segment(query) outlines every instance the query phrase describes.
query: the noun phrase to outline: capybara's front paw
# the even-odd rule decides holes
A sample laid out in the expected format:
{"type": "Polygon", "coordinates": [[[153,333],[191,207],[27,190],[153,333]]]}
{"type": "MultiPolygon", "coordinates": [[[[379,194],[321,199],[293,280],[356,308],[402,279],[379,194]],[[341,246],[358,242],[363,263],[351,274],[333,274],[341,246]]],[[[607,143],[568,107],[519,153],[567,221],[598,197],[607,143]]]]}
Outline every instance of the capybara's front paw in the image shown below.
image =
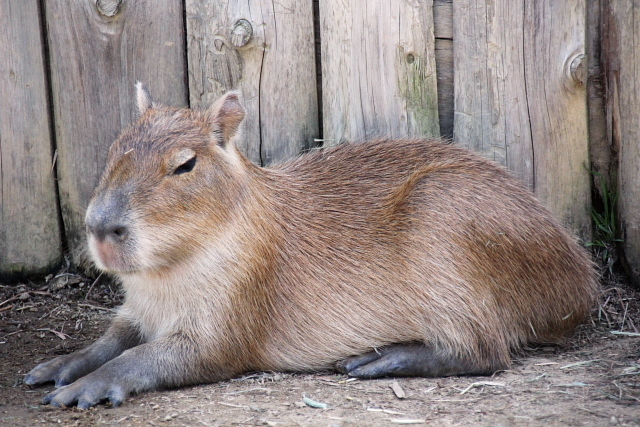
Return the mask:
{"type": "Polygon", "coordinates": [[[28,373],[22,381],[28,385],[38,385],[50,382],[54,382],[56,387],[61,387],[69,384],[73,382],[78,378],[90,372],[88,364],[86,360],[76,354],[65,355],[41,364],[37,366],[28,373]]]}
{"type": "Polygon", "coordinates": [[[100,403],[109,402],[114,406],[120,406],[128,394],[124,387],[115,378],[107,381],[91,374],[78,380],[72,384],[59,388],[44,397],[43,403],[62,408],[69,407],[76,405],[80,409],[88,409],[100,403]]]}

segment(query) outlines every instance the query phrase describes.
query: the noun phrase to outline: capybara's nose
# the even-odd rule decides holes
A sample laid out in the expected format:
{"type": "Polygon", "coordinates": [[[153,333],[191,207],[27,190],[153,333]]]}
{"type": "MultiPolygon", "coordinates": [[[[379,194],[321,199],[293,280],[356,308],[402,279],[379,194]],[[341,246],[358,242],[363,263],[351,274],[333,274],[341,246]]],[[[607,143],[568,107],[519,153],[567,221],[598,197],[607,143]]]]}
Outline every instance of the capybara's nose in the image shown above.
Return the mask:
{"type": "Polygon", "coordinates": [[[92,221],[91,218],[87,218],[86,224],[87,232],[100,241],[103,241],[108,239],[117,242],[123,242],[128,238],[129,232],[127,226],[117,221],[109,221],[108,219],[104,221],[92,221]]]}
{"type": "Polygon", "coordinates": [[[93,199],[88,206],[85,218],[86,232],[101,242],[108,240],[115,243],[124,242],[130,236],[127,218],[127,203],[128,199],[125,195],[119,194],[109,194],[93,199]]]}

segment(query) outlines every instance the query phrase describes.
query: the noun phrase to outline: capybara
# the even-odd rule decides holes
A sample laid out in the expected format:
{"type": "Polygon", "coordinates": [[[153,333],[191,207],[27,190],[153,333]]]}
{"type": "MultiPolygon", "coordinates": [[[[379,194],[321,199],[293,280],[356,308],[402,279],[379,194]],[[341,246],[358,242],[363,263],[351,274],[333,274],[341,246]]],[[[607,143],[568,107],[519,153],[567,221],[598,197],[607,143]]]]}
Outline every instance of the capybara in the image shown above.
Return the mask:
{"type": "Polygon", "coordinates": [[[510,353],[528,342],[556,342],[587,316],[597,289],[597,276],[588,255],[532,194],[499,166],[471,152],[434,140],[405,139],[350,143],[310,152],[272,167],[261,168],[248,161],[233,145],[245,114],[237,92],[229,92],[206,111],[170,108],[153,103],[144,86],[137,84],[138,121],[122,132],[110,149],[107,166],[85,214],[89,250],[97,267],[120,278],[126,299],[105,335],[84,350],[57,358],[34,368],[23,381],[31,385],[54,381],[58,388],[43,399],[46,404],[87,408],[107,400],[118,406],[132,392],[225,380],[250,371],[310,371],[335,369],[354,377],[483,375],[510,367],[510,353]]]}

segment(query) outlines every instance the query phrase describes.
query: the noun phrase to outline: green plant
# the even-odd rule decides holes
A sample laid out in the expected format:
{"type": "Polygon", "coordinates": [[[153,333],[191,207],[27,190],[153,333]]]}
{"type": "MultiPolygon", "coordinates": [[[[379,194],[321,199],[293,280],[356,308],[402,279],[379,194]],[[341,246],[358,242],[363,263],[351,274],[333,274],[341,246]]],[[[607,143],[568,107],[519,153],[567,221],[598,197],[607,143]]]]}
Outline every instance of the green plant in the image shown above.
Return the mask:
{"type": "Polygon", "coordinates": [[[601,209],[591,208],[591,215],[595,229],[594,232],[594,240],[586,245],[592,247],[597,257],[602,263],[602,268],[612,274],[614,265],[618,259],[616,247],[616,244],[623,241],[617,237],[617,228],[616,224],[617,220],[616,209],[618,195],[616,191],[610,189],[602,174],[591,169],[590,172],[594,178],[594,182],[599,181],[600,185],[600,195],[602,203],[601,209]]]}

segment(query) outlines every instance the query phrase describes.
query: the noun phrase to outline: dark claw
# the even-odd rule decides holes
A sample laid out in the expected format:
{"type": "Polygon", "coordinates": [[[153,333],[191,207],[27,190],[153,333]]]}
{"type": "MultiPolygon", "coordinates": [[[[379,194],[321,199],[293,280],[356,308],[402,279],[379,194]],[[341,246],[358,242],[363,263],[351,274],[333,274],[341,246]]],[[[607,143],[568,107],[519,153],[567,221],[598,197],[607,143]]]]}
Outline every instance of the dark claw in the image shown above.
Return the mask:
{"type": "Polygon", "coordinates": [[[399,366],[397,366],[391,358],[387,356],[383,356],[382,358],[361,366],[349,372],[349,376],[357,378],[375,378],[387,376],[402,375],[411,375],[411,372],[406,372],[399,366]]]}
{"type": "Polygon", "coordinates": [[[46,373],[45,369],[43,369],[43,364],[40,364],[35,368],[28,373],[23,379],[23,383],[31,386],[43,384],[49,382],[53,382],[52,376],[46,373]]]}
{"type": "Polygon", "coordinates": [[[77,405],[78,409],[84,410],[88,410],[89,409],[97,403],[92,403],[89,401],[84,399],[80,399],[82,400],[79,400],[77,405]]]}
{"type": "Polygon", "coordinates": [[[97,379],[89,380],[83,378],[67,386],[59,388],[48,394],[42,400],[43,404],[61,408],[70,407],[75,405],[78,409],[85,410],[102,403],[110,402],[113,407],[120,406],[124,401],[127,395],[126,390],[117,384],[109,383],[105,383],[97,379]]]}
{"type": "Polygon", "coordinates": [[[53,397],[52,394],[48,394],[44,396],[42,400],[42,404],[46,405],[50,404],[53,397]]]}
{"type": "Polygon", "coordinates": [[[66,408],[66,406],[59,402],[55,400],[54,401],[52,397],[46,400],[44,398],[43,400],[43,404],[47,404],[53,407],[58,408],[66,408]]]}
{"type": "Polygon", "coordinates": [[[380,358],[381,354],[375,351],[356,356],[353,356],[340,361],[336,365],[336,369],[340,372],[344,374],[351,374],[352,371],[360,366],[365,365],[374,361],[380,358]]]}
{"type": "Polygon", "coordinates": [[[108,398],[114,408],[115,407],[119,406],[124,402],[125,398],[125,394],[120,391],[114,391],[116,390],[109,392],[109,396],[108,398]]]}

